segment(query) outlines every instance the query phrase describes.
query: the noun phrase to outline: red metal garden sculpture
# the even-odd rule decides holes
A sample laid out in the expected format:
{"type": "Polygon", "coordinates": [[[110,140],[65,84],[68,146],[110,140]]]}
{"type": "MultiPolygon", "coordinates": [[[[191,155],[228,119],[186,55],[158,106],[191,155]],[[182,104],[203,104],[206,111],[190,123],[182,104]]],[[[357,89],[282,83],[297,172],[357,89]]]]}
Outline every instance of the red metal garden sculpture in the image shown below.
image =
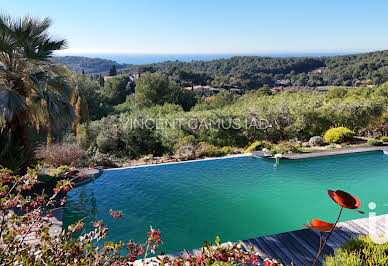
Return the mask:
{"type": "MultiPolygon", "coordinates": [[[[313,264],[315,266],[322,251],[333,231],[339,229],[339,227],[336,227],[341,215],[343,208],[352,209],[356,209],[360,207],[361,203],[359,199],[350,194],[340,190],[334,191],[328,189],[328,194],[333,201],[335,201],[341,208],[339,214],[335,223],[328,223],[317,219],[313,219],[312,222],[313,223],[307,222],[309,225],[303,224],[302,225],[320,233],[320,244],[319,248],[318,253],[313,264]],[[323,232],[329,232],[324,242],[322,243],[323,232]]],[[[362,214],[365,213],[361,211],[356,211],[362,214]]]]}

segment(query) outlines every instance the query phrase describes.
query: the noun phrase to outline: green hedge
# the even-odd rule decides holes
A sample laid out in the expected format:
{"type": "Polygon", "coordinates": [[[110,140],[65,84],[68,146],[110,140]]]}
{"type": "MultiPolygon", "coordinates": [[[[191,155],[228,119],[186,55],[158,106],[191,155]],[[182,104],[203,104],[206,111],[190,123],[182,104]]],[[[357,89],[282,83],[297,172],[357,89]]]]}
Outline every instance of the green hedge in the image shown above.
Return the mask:
{"type": "Polygon", "coordinates": [[[367,141],[368,145],[379,146],[383,145],[383,141],[376,139],[371,139],[367,141]]]}
{"type": "Polygon", "coordinates": [[[339,144],[352,139],[355,134],[354,132],[347,128],[343,127],[339,127],[335,128],[332,128],[327,131],[324,136],[324,140],[327,142],[332,143],[337,143],[339,144]]]}

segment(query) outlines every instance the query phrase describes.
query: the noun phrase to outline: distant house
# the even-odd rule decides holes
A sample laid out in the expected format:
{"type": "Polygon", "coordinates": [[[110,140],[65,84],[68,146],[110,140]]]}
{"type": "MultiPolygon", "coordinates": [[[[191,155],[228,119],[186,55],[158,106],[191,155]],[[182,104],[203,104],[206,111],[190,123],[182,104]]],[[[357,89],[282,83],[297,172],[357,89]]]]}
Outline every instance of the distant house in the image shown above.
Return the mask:
{"type": "MultiPolygon", "coordinates": [[[[128,74],[129,79],[129,83],[132,82],[133,82],[138,79],[140,75],[138,74],[140,73],[132,73],[128,74]]],[[[106,81],[111,79],[116,76],[112,76],[106,75],[108,76],[104,76],[104,81],[106,81]]]]}
{"type": "Polygon", "coordinates": [[[275,86],[285,86],[289,84],[290,82],[290,80],[276,80],[275,82],[275,86]]]}
{"type": "Polygon", "coordinates": [[[270,89],[271,93],[274,94],[283,92],[283,88],[285,87],[281,86],[276,86],[278,87],[274,87],[270,89]]]}
{"type": "Polygon", "coordinates": [[[197,86],[189,87],[184,87],[184,89],[189,90],[193,90],[193,92],[202,94],[204,97],[208,97],[209,95],[213,95],[223,91],[227,91],[223,88],[218,88],[207,85],[203,86],[204,85],[195,85],[197,86]]]}
{"type": "Polygon", "coordinates": [[[111,79],[115,76],[104,76],[104,82],[106,82],[106,81],[111,79]]]}

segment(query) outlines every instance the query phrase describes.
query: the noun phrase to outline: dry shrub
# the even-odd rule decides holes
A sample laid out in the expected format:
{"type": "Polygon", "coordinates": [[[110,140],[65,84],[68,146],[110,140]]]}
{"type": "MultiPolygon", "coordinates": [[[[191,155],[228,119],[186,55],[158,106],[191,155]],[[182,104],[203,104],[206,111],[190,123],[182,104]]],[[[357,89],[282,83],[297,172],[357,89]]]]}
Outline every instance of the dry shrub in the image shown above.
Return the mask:
{"type": "Polygon", "coordinates": [[[54,144],[47,147],[43,147],[37,150],[37,156],[43,159],[44,163],[57,166],[66,165],[70,165],[74,162],[78,160],[83,156],[84,152],[78,145],[74,144],[54,144]]]}

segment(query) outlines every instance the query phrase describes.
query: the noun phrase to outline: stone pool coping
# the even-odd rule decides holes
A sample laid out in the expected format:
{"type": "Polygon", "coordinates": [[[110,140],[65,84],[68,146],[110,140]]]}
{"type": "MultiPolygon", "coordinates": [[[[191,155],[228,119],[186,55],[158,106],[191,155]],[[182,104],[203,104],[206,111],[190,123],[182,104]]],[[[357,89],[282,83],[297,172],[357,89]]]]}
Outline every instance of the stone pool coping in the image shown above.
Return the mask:
{"type": "Polygon", "coordinates": [[[245,154],[235,154],[219,157],[206,157],[206,158],[190,160],[182,161],[168,162],[164,163],[150,164],[141,165],[131,166],[125,167],[111,168],[104,169],[104,171],[109,171],[127,169],[137,168],[146,167],[159,166],[166,165],[177,164],[190,163],[203,161],[216,160],[232,158],[244,157],[251,156],[251,154],[247,153],[245,154]]]}
{"type": "MultiPolygon", "coordinates": [[[[285,154],[284,153],[282,158],[285,159],[289,159],[293,160],[302,159],[314,158],[321,157],[337,155],[342,155],[347,154],[364,152],[379,151],[388,152],[388,145],[379,146],[375,146],[367,145],[366,146],[362,146],[342,148],[335,149],[329,150],[323,150],[311,152],[301,153],[285,154]]],[[[249,155],[265,158],[274,158],[272,157],[268,157],[264,156],[264,153],[260,151],[252,151],[249,155]]]]}

